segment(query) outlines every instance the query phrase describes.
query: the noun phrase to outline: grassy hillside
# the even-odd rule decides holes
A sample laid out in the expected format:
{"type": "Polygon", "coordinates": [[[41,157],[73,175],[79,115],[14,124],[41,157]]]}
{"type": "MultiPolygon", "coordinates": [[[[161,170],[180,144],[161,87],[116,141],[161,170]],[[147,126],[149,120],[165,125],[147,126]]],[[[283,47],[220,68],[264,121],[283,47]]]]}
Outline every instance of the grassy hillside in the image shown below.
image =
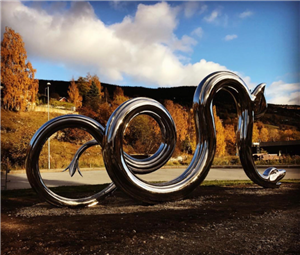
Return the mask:
{"type": "MultiPolygon", "coordinates": [[[[25,169],[25,160],[27,149],[31,139],[36,131],[48,120],[47,113],[37,112],[28,112],[18,113],[7,111],[1,109],[1,157],[2,171],[6,169],[7,165],[11,169],[25,169]]],[[[51,168],[66,168],[71,161],[78,148],[83,144],[93,138],[85,132],[78,129],[71,132],[66,131],[57,133],[51,137],[51,168]]],[[[82,168],[85,167],[100,167],[104,166],[101,148],[97,146],[88,149],[80,158],[79,166],[82,168]]],[[[225,165],[240,164],[239,158],[236,156],[226,156],[214,159],[214,165],[225,165]]],[[[47,168],[48,160],[47,154],[48,156],[47,142],[43,147],[39,160],[39,165],[41,169],[47,168]]],[[[184,154],[183,161],[173,159],[169,161],[167,165],[172,166],[181,165],[185,165],[189,163],[193,155],[184,154]]],[[[299,158],[297,158],[297,162],[287,157],[287,161],[282,159],[280,162],[260,162],[257,164],[299,163],[299,158]]],[[[59,115],[57,114],[51,114],[50,119],[59,115]]],[[[277,128],[276,126],[272,126],[272,128],[277,128]]]]}
{"type": "MultiPolygon", "coordinates": [[[[1,155],[2,169],[5,170],[7,165],[11,169],[24,169],[25,165],[25,159],[28,146],[34,134],[48,119],[47,113],[39,112],[27,112],[17,113],[1,109],[1,155]]],[[[51,154],[51,168],[66,168],[71,161],[78,148],[86,142],[93,138],[86,132],[81,130],[75,129],[73,133],[61,132],[57,132],[51,138],[50,146],[51,154]]],[[[89,149],[80,157],[80,167],[98,167],[103,166],[102,153],[100,148],[97,146],[89,149]]],[[[47,143],[43,147],[40,157],[39,164],[41,169],[47,168],[48,157],[47,159],[48,151],[47,143]]],[[[51,113],[50,116],[51,119],[58,116],[58,114],[51,113]]]]}

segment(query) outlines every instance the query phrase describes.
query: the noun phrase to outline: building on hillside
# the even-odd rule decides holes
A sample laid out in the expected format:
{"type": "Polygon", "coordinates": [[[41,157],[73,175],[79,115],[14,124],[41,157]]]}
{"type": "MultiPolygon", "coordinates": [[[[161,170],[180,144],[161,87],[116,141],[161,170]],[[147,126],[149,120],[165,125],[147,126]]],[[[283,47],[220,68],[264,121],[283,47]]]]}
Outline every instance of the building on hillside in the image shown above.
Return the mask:
{"type": "Polygon", "coordinates": [[[67,101],[66,97],[63,97],[58,100],[61,102],[67,102],[67,101]]]}
{"type": "Polygon", "coordinates": [[[254,143],[252,149],[253,153],[256,154],[260,154],[262,149],[268,153],[269,154],[276,154],[277,156],[286,155],[294,156],[295,155],[300,155],[300,140],[296,140],[294,141],[284,141],[272,142],[268,142],[254,143]]]}

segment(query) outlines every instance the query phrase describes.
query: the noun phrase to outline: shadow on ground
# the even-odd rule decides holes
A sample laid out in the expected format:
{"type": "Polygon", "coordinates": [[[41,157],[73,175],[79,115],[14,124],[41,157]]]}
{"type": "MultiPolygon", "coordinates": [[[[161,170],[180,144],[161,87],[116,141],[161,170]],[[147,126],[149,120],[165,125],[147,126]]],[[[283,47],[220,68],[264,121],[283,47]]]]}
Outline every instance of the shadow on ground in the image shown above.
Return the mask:
{"type": "Polygon", "coordinates": [[[73,209],[65,208],[57,208],[40,201],[32,190],[2,192],[2,237],[1,244],[2,254],[181,254],[298,254],[300,249],[300,183],[285,183],[278,189],[264,189],[252,184],[242,184],[223,187],[219,186],[200,186],[185,200],[154,205],[144,205],[130,198],[118,190],[111,196],[105,199],[101,204],[94,207],[73,209]]]}

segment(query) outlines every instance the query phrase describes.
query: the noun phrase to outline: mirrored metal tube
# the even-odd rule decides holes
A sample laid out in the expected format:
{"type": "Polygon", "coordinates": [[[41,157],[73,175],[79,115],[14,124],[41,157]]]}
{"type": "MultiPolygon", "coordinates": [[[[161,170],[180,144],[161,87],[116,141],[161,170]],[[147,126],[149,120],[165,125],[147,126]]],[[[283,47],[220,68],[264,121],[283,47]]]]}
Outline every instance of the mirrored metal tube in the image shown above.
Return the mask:
{"type": "Polygon", "coordinates": [[[93,195],[85,197],[72,199],[58,195],[46,185],[40,173],[39,164],[39,157],[44,144],[51,135],[60,130],[67,128],[81,128],[85,130],[89,133],[96,139],[97,143],[101,145],[104,132],[104,128],[97,122],[89,117],[78,115],[64,115],[55,118],[45,123],[35,134],[31,140],[27,152],[26,163],[26,172],[28,180],[32,188],[38,193],[40,197],[44,199],[51,204],[58,206],[65,206],[69,207],[86,206],[98,203],[98,201],[102,199],[112,192],[117,187],[112,183],[102,190],[100,190],[93,195]]]}
{"type": "Polygon", "coordinates": [[[285,176],[285,170],[266,170],[265,174],[260,174],[257,170],[253,161],[251,148],[254,113],[261,114],[265,111],[266,105],[264,95],[264,84],[259,85],[250,95],[249,90],[240,77],[233,73],[229,72],[217,72],[209,75],[200,83],[195,92],[193,101],[193,105],[197,136],[197,146],[192,161],[186,170],[179,176],[173,180],[162,184],[153,184],[145,182],[140,179],[131,172],[129,167],[126,163],[125,157],[122,149],[122,140],[124,131],[126,126],[135,115],[140,114],[145,111],[152,112],[160,116],[166,111],[162,105],[152,99],[144,98],[139,98],[129,101],[125,104],[119,107],[112,115],[106,126],[103,144],[103,155],[105,164],[109,175],[115,184],[132,197],[147,203],[153,203],[174,200],[183,198],[198,186],[205,178],[210,168],[215,154],[216,144],[216,133],[212,109],[213,100],[217,92],[223,89],[227,90],[233,97],[237,106],[237,113],[239,118],[237,136],[237,142],[239,150],[241,162],[248,177],[256,183],[264,187],[277,187],[281,184],[277,182],[285,176]]]}
{"type": "Polygon", "coordinates": [[[105,196],[115,189],[115,185],[134,198],[147,203],[154,203],[182,199],[195,189],[207,176],[215,154],[216,146],[216,132],[212,108],[215,95],[219,90],[225,90],[231,94],[237,106],[238,123],[237,132],[237,144],[242,165],[247,176],[254,182],[259,185],[272,188],[279,187],[279,182],[285,175],[285,170],[269,167],[262,175],[258,172],[253,161],[251,148],[252,140],[253,121],[264,114],[267,106],[264,94],[265,84],[258,85],[251,93],[240,77],[233,73],[224,71],[210,74],[200,83],[195,92],[193,100],[193,106],[196,130],[197,143],[193,158],[185,171],[178,177],[168,182],[156,184],[146,182],[136,177],[136,173],[148,173],[156,170],[165,164],[172,155],[176,142],[176,132],[175,125],[168,111],[157,101],[147,98],[137,98],[129,100],[118,107],[109,118],[105,129],[96,121],[84,116],[76,115],[67,115],[58,117],[46,123],[39,129],[31,140],[27,155],[26,168],[28,179],[32,187],[50,203],[60,206],[68,206],[89,205],[105,196]],[[102,145],[104,162],[109,175],[113,182],[104,190],[90,197],[79,199],[70,199],[59,196],[47,188],[42,179],[39,172],[38,160],[42,146],[49,137],[55,132],[66,127],[74,127],[86,129],[95,139],[83,145],[76,153],[68,168],[72,177],[78,167],[78,160],[81,154],[88,148],[97,144],[102,145]],[[127,126],[133,118],[142,114],[149,115],[155,119],[159,125],[162,133],[163,141],[157,152],[153,156],[141,161],[129,156],[123,150],[123,137],[127,126]]]}
{"type": "MultiPolygon", "coordinates": [[[[169,129],[167,127],[175,127],[174,121],[170,115],[166,115],[163,122],[161,116],[156,115],[151,112],[146,112],[146,111],[142,113],[150,116],[154,118],[159,125],[162,135],[162,141],[158,149],[152,156],[142,159],[138,159],[131,156],[124,152],[124,157],[128,166],[133,173],[138,174],[147,174],[155,171],[165,165],[171,157],[176,145],[176,132],[175,128],[169,129]]],[[[93,146],[98,145],[98,142],[95,140],[91,140],[81,146],[77,151],[69,166],[65,170],[69,169],[71,177],[77,170],[81,175],[78,165],[78,161],[80,156],[84,151],[93,146]]],[[[134,116],[137,117],[138,115],[134,116]]]]}

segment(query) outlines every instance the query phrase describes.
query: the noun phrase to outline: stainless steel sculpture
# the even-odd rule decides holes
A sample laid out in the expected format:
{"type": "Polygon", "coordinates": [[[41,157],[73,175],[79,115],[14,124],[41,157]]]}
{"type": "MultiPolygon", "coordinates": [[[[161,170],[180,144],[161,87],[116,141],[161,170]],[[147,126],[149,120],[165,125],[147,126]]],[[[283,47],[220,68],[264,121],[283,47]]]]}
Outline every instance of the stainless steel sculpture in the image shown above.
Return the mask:
{"type": "Polygon", "coordinates": [[[194,94],[193,105],[197,136],[197,146],[192,161],[185,171],[178,177],[168,182],[156,184],[146,182],[137,177],[136,174],[145,174],[155,171],[165,164],[171,156],[175,147],[176,139],[176,132],[174,123],[168,111],[157,101],[147,98],[137,98],[129,100],[117,108],[111,116],[105,128],[94,120],[84,116],[67,115],[58,117],[44,124],[36,133],[30,143],[27,157],[26,166],[28,179],[33,189],[50,203],[60,206],[75,206],[92,204],[104,197],[117,187],[132,197],[139,200],[150,204],[181,199],[185,197],[203,182],[209,171],[215,154],[216,146],[216,133],[212,109],[213,100],[216,93],[221,90],[226,90],[231,94],[236,103],[237,109],[237,114],[239,118],[237,132],[237,144],[242,165],[246,174],[254,183],[267,188],[273,188],[281,186],[279,182],[285,175],[285,171],[270,167],[262,175],[258,172],[253,161],[251,153],[253,121],[263,115],[267,106],[264,94],[265,84],[259,84],[251,94],[240,77],[233,73],[224,71],[210,74],[200,83],[194,94]],[[46,140],[55,132],[66,127],[85,128],[95,139],[85,144],[79,149],[68,167],[71,176],[78,170],[80,174],[77,161],[83,151],[92,146],[99,144],[103,150],[103,157],[108,174],[113,182],[107,188],[92,196],[80,199],[70,199],[59,196],[51,191],[44,183],[39,172],[38,160],[41,149],[46,140]],[[162,133],[163,141],[158,150],[152,157],[141,160],[131,157],[122,150],[123,134],[128,124],[132,119],[141,114],[145,114],[154,118],[158,123],[162,133]]]}

